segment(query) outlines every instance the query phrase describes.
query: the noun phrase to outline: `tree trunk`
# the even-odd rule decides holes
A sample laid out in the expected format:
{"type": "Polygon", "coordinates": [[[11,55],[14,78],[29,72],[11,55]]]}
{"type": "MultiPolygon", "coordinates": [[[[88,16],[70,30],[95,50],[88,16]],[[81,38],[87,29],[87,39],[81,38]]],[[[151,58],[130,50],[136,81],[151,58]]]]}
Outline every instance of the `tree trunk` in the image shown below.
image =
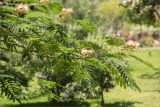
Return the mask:
{"type": "Polygon", "coordinates": [[[67,4],[66,3],[66,0],[62,0],[63,5],[67,4]]]}
{"type": "Polygon", "coordinates": [[[105,106],[104,105],[104,100],[103,89],[101,89],[101,107],[105,106]]]}
{"type": "Polygon", "coordinates": [[[101,100],[101,107],[105,106],[104,105],[104,92],[103,94],[104,88],[104,77],[105,76],[101,75],[100,88],[101,100]]]}

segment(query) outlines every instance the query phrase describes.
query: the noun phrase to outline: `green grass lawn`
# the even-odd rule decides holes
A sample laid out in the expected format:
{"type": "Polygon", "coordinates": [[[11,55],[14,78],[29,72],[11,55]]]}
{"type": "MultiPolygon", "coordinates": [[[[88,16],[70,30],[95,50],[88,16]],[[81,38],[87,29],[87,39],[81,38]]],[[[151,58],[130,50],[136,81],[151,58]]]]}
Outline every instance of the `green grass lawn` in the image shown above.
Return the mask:
{"type": "MultiPolygon", "coordinates": [[[[156,71],[155,71],[139,62],[133,59],[129,59],[130,65],[131,65],[133,69],[132,74],[136,80],[137,83],[140,87],[142,91],[143,92],[136,92],[128,88],[129,89],[125,89],[118,87],[117,87],[109,92],[111,93],[106,93],[105,96],[106,102],[114,106],[107,106],[110,107],[160,107],[160,69],[156,71]]],[[[152,50],[148,51],[144,50],[146,51],[141,51],[134,54],[141,58],[153,64],[156,68],[160,68],[160,50],[152,50]]]]}
{"type": "MultiPolygon", "coordinates": [[[[150,68],[139,62],[134,59],[130,58],[128,60],[133,70],[132,72],[131,72],[137,83],[140,87],[142,91],[141,92],[137,92],[130,89],[131,88],[124,89],[120,87],[117,87],[113,89],[108,93],[105,93],[105,97],[106,107],[160,107],[160,69],[156,71],[155,71],[150,68]]],[[[16,105],[19,103],[13,103],[13,102],[3,98],[4,99],[0,99],[0,107],[54,107],[50,104],[46,104],[47,98],[40,98],[22,102],[25,104],[20,105],[16,105]]],[[[157,50],[145,50],[136,52],[135,55],[153,64],[156,68],[160,68],[160,49],[155,49],[157,50]]],[[[88,100],[90,106],[93,107],[98,107],[98,100],[88,100]]]]}

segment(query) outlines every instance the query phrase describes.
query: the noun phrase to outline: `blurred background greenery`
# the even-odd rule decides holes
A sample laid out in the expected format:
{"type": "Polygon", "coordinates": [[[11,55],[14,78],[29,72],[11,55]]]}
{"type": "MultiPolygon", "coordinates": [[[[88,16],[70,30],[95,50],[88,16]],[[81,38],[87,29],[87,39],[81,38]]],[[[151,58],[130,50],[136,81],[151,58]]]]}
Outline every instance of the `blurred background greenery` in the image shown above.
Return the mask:
{"type": "MultiPolygon", "coordinates": [[[[61,3],[63,3],[66,8],[72,8],[74,12],[73,11],[73,16],[79,19],[85,19],[90,21],[96,25],[97,29],[97,34],[103,36],[113,35],[114,36],[121,36],[125,37],[126,41],[131,41],[137,43],[138,46],[143,47],[159,47],[160,45],[160,11],[159,0],[147,0],[149,1],[141,0],[62,0],[61,3]]],[[[87,36],[87,32],[81,31],[77,29],[77,32],[80,32],[80,39],[85,37],[87,36]]],[[[56,0],[59,1],[60,3],[60,0],[56,0]]]]}

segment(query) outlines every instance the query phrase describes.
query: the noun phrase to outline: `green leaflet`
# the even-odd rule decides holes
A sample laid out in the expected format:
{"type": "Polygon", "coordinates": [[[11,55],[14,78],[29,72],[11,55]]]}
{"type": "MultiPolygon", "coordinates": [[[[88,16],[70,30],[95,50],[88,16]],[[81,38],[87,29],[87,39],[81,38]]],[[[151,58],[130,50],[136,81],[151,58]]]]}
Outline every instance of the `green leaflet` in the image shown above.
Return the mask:
{"type": "Polygon", "coordinates": [[[22,87],[27,87],[28,85],[28,78],[23,74],[14,70],[15,69],[8,69],[8,67],[6,66],[4,66],[0,64],[0,89],[1,89],[0,94],[3,94],[10,100],[21,102],[20,100],[22,95],[22,87]]]}
{"type": "Polygon", "coordinates": [[[116,37],[108,36],[107,38],[106,36],[106,41],[109,45],[120,46],[125,44],[125,43],[124,39],[120,38],[121,37],[116,37]]]}
{"type": "Polygon", "coordinates": [[[7,1],[12,1],[14,3],[18,2],[23,3],[29,3],[36,2],[36,0],[9,0],[7,1]]]}
{"type": "Polygon", "coordinates": [[[56,86],[56,82],[50,81],[39,81],[39,84],[46,87],[51,88],[56,86]]]}
{"type": "Polygon", "coordinates": [[[96,31],[96,27],[90,22],[85,20],[76,20],[76,23],[79,25],[85,30],[89,32],[91,32],[96,31]]]}
{"type": "Polygon", "coordinates": [[[37,18],[43,19],[44,18],[48,18],[48,15],[47,14],[42,12],[35,11],[33,12],[29,12],[28,15],[27,13],[25,17],[28,18],[36,18],[39,19],[37,18]]]}
{"type": "Polygon", "coordinates": [[[155,66],[150,63],[134,55],[129,55],[129,56],[134,58],[135,59],[139,61],[145,65],[153,69],[153,70],[157,70],[157,68],[153,67],[155,66]]]}
{"type": "Polygon", "coordinates": [[[87,48],[85,47],[90,48],[91,48],[95,50],[101,49],[99,48],[101,47],[96,44],[88,41],[79,40],[78,42],[77,40],[77,45],[81,48],[87,48]]]}
{"type": "Polygon", "coordinates": [[[2,10],[2,12],[8,12],[12,13],[14,10],[14,8],[10,6],[8,6],[4,5],[6,6],[1,6],[0,10],[1,8],[2,10]]]}
{"type": "Polygon", "coordinates": [[[49,9],[54,13],[57,14],[61,12],[63,8],[63,5],[55,2],[52,2],[48,4],[49,9]]]}

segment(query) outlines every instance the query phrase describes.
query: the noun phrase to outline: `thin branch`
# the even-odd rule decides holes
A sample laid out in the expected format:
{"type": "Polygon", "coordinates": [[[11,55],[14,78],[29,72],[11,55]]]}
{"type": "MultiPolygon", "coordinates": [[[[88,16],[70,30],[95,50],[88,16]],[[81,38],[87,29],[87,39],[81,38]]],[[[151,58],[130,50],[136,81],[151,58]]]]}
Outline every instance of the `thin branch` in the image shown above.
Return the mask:
{"type": "MultiPolygon", "coordinates": [[[[159,20],[160,18],[160,14],[157,9],[156,11],[155,9],[155,12],[158,17],[159,20]]],[[[160,10],[159,9],[159,11],[160,11],[160,10]]]]}

